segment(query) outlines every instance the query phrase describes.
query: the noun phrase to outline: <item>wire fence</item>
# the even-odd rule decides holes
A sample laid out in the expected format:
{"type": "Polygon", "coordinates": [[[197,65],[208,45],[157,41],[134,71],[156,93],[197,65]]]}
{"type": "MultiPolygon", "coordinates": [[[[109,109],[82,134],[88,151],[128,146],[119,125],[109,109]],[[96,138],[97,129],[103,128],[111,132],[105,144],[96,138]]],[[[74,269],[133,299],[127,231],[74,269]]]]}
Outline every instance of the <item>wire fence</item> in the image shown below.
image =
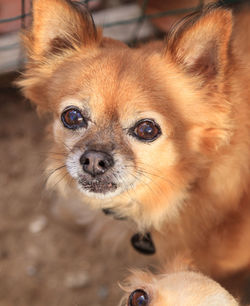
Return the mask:
{"type": "MultiPolygon", "coordinates": [[[[31,19],[32,11],[32,0],[14,0],[19,1],[20,13],[14,16],[0,19],[0,59],[4,58],[1,54],[7,55],[9,60],[0,62],[0,73],[14,67],[20,67],[23,62],[23,58],[18,38],[18,34],[14,35],[12,40],[12,30],[8,31],[8,29],[12,27],[8,25],[20,23],[18,24],[15,30],[22,29],[26,27],[31,19]],[[15,61],[12,60],[12,55],[15,61]]],[[[123,39],[132,42],[138,41],[138,34],[144,21],[153,21],[163,17],[183,15],[183,14],[187,14],[202,7],[208,1],[201,0],[197,0],[197,5],[190,7],[180,7],[177,9],[170,9],[151,13],[148,9],[151,0],[142,0],[136,2],[140,4],[140,12],[135,16],[128,16],[127,18],[113,21],[100,22],[104,29],[108,29],[119,26],[133,25],[133,31],[130,38],[125,38],[123,39]]],[[[249,0],[225,0],[223,1],[217,1],[226,6],[234,5],[241,2],[247,1],[249,0]]],[[[79,0],[78,2],[85,4],[87,7],[92,5],[90,3],[97,0],[79,0]]],[[[5,6],[8,6],[9,1],[1,0],[6,2],[5,6]]],[[[164,0],[163,3],[172,2],[164,0]]],[[[122,0],[120,0],[120,4],[122,4],[122,0]]]]}
{"type": "MultiPolygon", "coordinates": [[[[103,27],[112,27],[112,26],[125,24],[137,22],[141,20],[142,19],[151,19],[163,17],[169,15],[173,15],[178,14],[187,13],[191,12],[204,5],[204,0],[201,0],[198,5],[193,7],[187,8],[182,8],[174,10],[171,10],[154,14],[149,14],[147,15],[143,13],[144,12],[148,2],[148,0],[144,0],[142,5],[142,14],[141,16],[137,18],[129,19],[122,21],[118,21],[116,22],[103,24],[103,27]]],[[[20,0],[22,4],[21,6],[22,10],[21,14],[13,17],[0,19],[0,24],[3,23],[14,22],[12,21],[21,20],[24,25],[24,22],[25,18],[31,16],[31,10],[27,13],[25,13],[25,2],[24,0],[20,0]]],[[[243,0],[226,0],[222,1],[217,1],[223,3],[225,6],[237,3],[243,2],[245,1],[243,0]]],[[[77,1],[84,4],[87,6],[91,2],[95,0],[84,0],[80,1],[77,1]]],[[[30,2],[32,8],[32,0],[30,2]]],[[[246,0],[245,0],[246,3],[248,1],[246,0]]]]}

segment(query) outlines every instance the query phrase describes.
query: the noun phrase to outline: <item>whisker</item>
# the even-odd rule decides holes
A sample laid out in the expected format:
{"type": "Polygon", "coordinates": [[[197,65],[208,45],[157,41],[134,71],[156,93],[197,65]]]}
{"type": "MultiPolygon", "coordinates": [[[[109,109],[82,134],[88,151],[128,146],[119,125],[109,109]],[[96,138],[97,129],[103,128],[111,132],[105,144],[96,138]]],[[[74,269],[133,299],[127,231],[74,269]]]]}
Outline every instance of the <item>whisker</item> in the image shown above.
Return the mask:
{"type": "Polygon", "coordinates": [[[57,152],[49,151],[45,153],[50,154],[56,155],[65,156],[63,157],[67,156],[67,153],[65,152],[57,152]]]}
{"type": "MultiPolygon", "coordinates": [[[[156,173],[150,172],[141,167],[137,167],[137,169],[141,170],[142,172],[148,174],[148,175],[152,175],[153,176],[161,179],[169,183],[173,186],[175,186],[175,184],[170,180],[165,177],[164,177],[160,175],[155,172],[156,173]]],[[[146,164],[140,163],[143,165],[147,166],[146,164]]]]}
{"type": "MultiPolygon", "coordinates": [[[[157,196],[158,197],[160,192],[161,194],[162,192],[161,188],[157,185],[154,185],[154,187],[150,186],[150,183],[146,183],[145,181],[141,179],[140,181],[147,187],[149,188],[152,193],[153,194],[157,196]]],[[[138,171],[136,172],[140,175],[141,175],[147,179],[148,179],[152,182],[154,182],[154,180],[146,175],[145,174],[145,173],[138,171]]]]}
{"type": "Polygon", "coordinates": [[[62,178],[58,180],[52,187],[53,190],[68,174],[68,172],[67,172],[61,177],[62,178]]]}
{"type": "MultiPolygon", "coordinates": [[[[140,180],[140,182],[141,182],[146,186],[154,193],[154,191],[150,185],[143,180],[140,180]]],[[[145,177],[145,178],[149,178],[145,175],[144,174],[144,173],[137,171],[136,172],[136,173],[145,177]]],[[[133,174],[129,174],[132,176],[137,180],[138,180],[138,176],[137,176],[133,174]]],[[[152,182],[152,179],[151,180],[152,182]]]]}
{"type": "Polygon", "coordinates": [[[61,169],[66,167],[66,165],[62,165],[58,167],[59,168],[54,169],[50,172],[45,180],[44,185],[46,185],[50,177],[55,173],[61,169]]]}
{"type": "Polygon", "coordinates": [[[67,148],[69,152],[72,152],[73,149],[69,147],[66,143],[62,141],[62,145],[63,144],[65,148],[67,148]]]}
{"type": "Polygon", "coordinates": [[[50,156],[48,159],[49,160],[53,161],[62,162],[62,159],[60,158],[55,158],[50,156]]]}
{"type": "MultiPolygon", "coordinates": [[[[126,189],[124,195],[128,196],[129,200],[131,200],[133,202],[135,201],[141,205],[144,205],[137,200],[139,199],[133,199],[131,193],[132,191],[136,196],[136,188],[133,188],[133,183],[128,184],[122,179],[124,178],[120,178],[120,179],[123,183],[126,189]]],[[[140,179],[140,182],[146,186],[154,195],[158,196],[158,195],[154,189],[147,183],[144,180],[140,179]]],[[[131,173],[129,174],[135,179],[133,180],[138,180],[139,176],[136,175],[131,173]]],[[[140,174],[137,170],[137,173],[135,174],[139,174],[140,175],[140,174]]],[[[149,179],[151,179],[150,177],[149,179]]]]}
{"type": "MultiPolygon", "coordinates": [[[[144,169],[140,168],[138,169],[137,167],[136,171],[137,175],[130,173],[131,176],[135,178],[135,180],[139,180],[137,179],[140,178],[140,182],[146,186],[152,193],[158,197],[159,193],[162,193],[162,189],[156,184],[153,186],[150,185],[150,182],[154,182],[154,179],[149,175],[153,175],[150,173],[145,171],[144,169]],[[149,183],[142,179],[141,177],[143,177],[148,180],[149,180],[149,183]]],[[[127,165],[126,164],[125,168],[134,168],[133,166],[127,165]]],[[[159,177],[163,179],[162,177],[155,175],[155,176],[159,177]]],[[[130,190],[133,190],[132,185],[130,190]]],[[[136,192],[136,190],[133,191],[136,192]]]]}

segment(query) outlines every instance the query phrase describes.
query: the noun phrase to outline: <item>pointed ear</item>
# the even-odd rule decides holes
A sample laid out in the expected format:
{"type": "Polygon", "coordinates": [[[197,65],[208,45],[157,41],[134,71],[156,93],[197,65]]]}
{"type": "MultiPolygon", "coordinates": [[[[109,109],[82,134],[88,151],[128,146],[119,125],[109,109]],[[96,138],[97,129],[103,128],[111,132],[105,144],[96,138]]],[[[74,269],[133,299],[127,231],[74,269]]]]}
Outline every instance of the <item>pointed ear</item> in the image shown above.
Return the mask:
{"type": "Polygon", "coordinates": [[[31,54],[34,56],[48,55],[50,53],[59,53],[64,51],[67,49],[76,49],[84,45],[92,45],[96,43],[98,38],[98,34],[90,14],[84,6],[78,3],[67,0],[34,0],[33,5],[33,23],[32,28],[26,37],[26,44],[31,54]]]}
{"type": "Polygon", "coordinates": [[[186,72],[201,77],[204,82],[223,75],[227,65],[230,39],[232,31],[232,15],[230,11],[222,8],[207,8],[205,11],[191,15],[182,21],[172,32],[169,37],[167,47],[167,52],[176,63],[186,72]]]}

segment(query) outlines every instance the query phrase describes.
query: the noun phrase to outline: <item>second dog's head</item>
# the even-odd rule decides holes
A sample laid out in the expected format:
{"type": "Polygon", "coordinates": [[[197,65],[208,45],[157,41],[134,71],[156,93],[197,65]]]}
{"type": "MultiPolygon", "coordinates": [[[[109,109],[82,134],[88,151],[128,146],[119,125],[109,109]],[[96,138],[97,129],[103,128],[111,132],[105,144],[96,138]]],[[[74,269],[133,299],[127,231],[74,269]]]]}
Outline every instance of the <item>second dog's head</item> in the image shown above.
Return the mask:
{"type": "Polygon", "coordinates": [[[228,142],[230,126],[229,119],[230,107],[226,102],[224,77],[227,66],[228,47],[231,33],[231,13],[223,9],[209,10],[204,14],[180,25],[169,37],[167,44],[153,43],[137,49],[130,49],[125,44],[103,37],[100,29],[96,29],[88,12],[75,2],[64,0],[34,0],[34,20],[32,29],[23,36],[29,57],[26,71],[19,83],[26,97],[36,103],[39,109],[53,113],[52,129],[54,138],[54,147],[50,156],[50,169],[57,170],[52,176],[54,184],[73,187],[77,187],[92,206],[111,209],[120,216],[131,217],[141,226],[159,226],[164,219],[176,215],[183,202],[207,166],[213,153],[228,142]]]}
{"type": "Polygon", "coordinates": [[[174,305],[193,306],[199,305],[200,306],[218,306],[222,305],[229,306],[238,306],[239,304],[226,290],[213,280],[199,273],[191,271],[186,270],[180,271],[157,276],[147,272],[135,271],[130,278],[127,286],[124,288],[127,293],[120,303],[120,306],[138,306],[142,305],[147,306],[170,306],[174,305]]]}

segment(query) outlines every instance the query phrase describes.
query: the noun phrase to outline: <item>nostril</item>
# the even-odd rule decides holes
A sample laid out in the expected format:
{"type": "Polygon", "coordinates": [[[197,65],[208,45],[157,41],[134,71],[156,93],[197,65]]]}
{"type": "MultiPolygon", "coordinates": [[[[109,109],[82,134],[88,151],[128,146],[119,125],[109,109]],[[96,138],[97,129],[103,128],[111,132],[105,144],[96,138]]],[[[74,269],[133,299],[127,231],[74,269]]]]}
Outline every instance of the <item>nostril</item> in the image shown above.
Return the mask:
{"type": "Polygon", "coordinates": [[[101,161],[100,160],[98,164],[101,168],[105,168],[106,166],[105,162],[102,160],[101,161]]]}
{"type": "Polygon", "coordinates": [[[83,163],[83,165],[89,165],[90,164],[90,160],[87,158],[86,158],[83,163]]]}

